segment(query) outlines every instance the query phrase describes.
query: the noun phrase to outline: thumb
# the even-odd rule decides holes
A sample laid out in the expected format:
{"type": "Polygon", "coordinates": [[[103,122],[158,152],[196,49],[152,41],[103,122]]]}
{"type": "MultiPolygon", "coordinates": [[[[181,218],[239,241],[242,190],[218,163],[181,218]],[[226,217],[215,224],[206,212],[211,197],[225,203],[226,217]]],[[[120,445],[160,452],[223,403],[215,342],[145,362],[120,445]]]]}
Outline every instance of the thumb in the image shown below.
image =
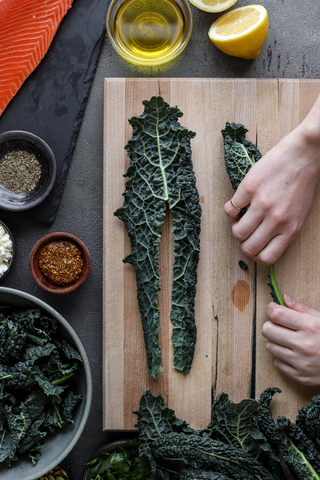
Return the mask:
{"type": "Polygon", "coordinates": [[[306,313],[320,317],[320,312],[302,304],[297,302],[290,297],[286,294],[284,294],[283,297],[285,303],[287,307],[298,312],[302,313],[306,313]]]}

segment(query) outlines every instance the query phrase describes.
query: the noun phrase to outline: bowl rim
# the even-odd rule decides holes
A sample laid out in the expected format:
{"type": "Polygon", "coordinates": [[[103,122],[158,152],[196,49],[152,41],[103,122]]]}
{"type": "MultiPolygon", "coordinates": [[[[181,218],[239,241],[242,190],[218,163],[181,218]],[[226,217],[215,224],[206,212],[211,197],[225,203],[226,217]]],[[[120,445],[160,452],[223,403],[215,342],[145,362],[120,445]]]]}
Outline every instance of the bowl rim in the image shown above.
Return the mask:
{"type": "Polygon", "coordinates": [[[50,293],[59,294],[63,294],[70,293],[81,287],[87,279],[91,270],[91,258],[90,253],[84,242],[74,235],[66,232],[52,232],[39,239],[31,250],[29,258],[29,266],[31,274],[35,282],[42,288],[50,293]],[[68,240],[80,248],[84,262],[84,267],[80,277],[75,282],[65,286],[60,286],[50,283],[49,281],[36,266],[41,248],[55,240],[68,240]]]}
{"type": "Polygon", "coordinates": [[[0,219],[0,224],[2,225],[4,229],[9,235],[12,242],[12,257],[9,264],[8,268],[0,278],[0,282],[5,278],[10,271],[14,262],[16,253],[16,249],[15,242],[14,238],[10,230],[5,223],[1,220],[0,219]]]}
{"type": "Polygon", "coordinates": [[[6,141],[21,140],[28,141],[32,141],[36,144],[38,144],[47,152],[50,162],[52,170],[52,174],[50,179],[45,189],[41,191],[38,196],[28,202],[24,204],[17,204],[17,206],[7,203],[3,205],[0,199],[0,208],[7,211],[18,212],[24,211],[32,208],[38,205],[44,201],[48,196],[51,192],[53,188],[56,181],[57,175],[57,164],[55,156],[52,150],[48,144],[40,137],[30,132],[23,130],[10,130],[0,134],[0,145],[6,141]]]}
{"type": "Polygon", "coordinates": [[[190,39],[193,27],[193,15],[188,0],[176,0],[177,3],[187,11],[186,16],[188,20],[188,23],[185,37],[177,49],[175,50],[169,55],[160,60],[155,58],[151,60],[136,59],[121,48],[115,40],[112,26],[113,22],[112,20],[119,7],[124,0],[111,0],[108,9],[106,19],[106,28],[109,39],[113,47],[120,56],[129,62],[143,67],[148,66],[159,66],[169,62],[178,57],[186,47],[190,39]]]}
{"type": "Polygon", "coordinates": [[[46,302],[30,294],[14,288],[0,286],[0,293],[6,293],[14,295],[24,299],[27,302],[31,302],[35,304],[46,311],[57,319],[67,331],[72,338],[83,360],[83,366],[85,373],[87,396],[83,400],[85,403],[83,415],[80,421],[78,429],[68,446],[59,456],[53,459],[52,463],[47,466],[41,471],[37,473],[37,477],[35,479],[44,475],[53,468],[58,465],[61,464],[77,443],[83,431],[89,416],[92,400],[92,378],[90,364],[85,350],[80,339],[75,331],[64,317],[46,302]]]}

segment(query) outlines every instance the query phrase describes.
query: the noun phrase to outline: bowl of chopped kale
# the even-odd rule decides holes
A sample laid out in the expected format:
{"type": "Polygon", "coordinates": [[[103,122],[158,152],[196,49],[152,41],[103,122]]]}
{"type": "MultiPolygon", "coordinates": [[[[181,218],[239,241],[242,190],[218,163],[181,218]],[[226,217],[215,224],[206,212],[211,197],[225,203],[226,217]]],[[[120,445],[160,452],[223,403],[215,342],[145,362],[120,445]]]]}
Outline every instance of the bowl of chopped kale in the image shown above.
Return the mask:
{"type": "Polygon", "coordinates": [[[86,353],[79,338],[67,321],[56,311],[40,299],[21,291],[0,286],[0,478],[7,480],[34,480],[41,477],[61,462],[70,452],[78,440],[84,428],[89,414],[92,394],[92,382],[90,368],[86,353]]]}

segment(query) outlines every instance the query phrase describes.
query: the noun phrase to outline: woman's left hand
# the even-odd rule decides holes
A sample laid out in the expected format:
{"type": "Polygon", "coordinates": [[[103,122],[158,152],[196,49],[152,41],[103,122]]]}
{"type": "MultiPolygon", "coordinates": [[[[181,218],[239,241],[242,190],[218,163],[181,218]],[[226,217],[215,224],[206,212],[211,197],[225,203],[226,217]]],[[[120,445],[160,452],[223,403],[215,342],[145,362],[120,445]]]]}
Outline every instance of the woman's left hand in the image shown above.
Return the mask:
{"type": "Polygon", "coordinates": [[[320,386],[320,312],[312,309],[295,301],[286,295],[283,296],[287,307],[281,306],[271,302],[267,307],[267,313],[270,320],[265,322],[262,328],[262,334],[268,341],[266,345],[267,350],[275,357],[274,364],[276,368],[285,375],[299,383],[306,386],[320,386]]]}

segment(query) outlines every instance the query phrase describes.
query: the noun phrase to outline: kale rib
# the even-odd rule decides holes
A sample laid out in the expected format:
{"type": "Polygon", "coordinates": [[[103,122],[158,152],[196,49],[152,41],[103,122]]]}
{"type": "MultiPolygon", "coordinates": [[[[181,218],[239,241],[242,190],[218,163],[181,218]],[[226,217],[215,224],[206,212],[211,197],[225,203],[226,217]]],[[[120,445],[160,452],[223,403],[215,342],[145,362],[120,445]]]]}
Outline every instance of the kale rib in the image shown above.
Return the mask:
{"type": "Polygon", "coordinates": [[[159,245],[161,238],[161,227],[164,221],[166,206],[168,204],[173,224],[174,250],[175,259],[173,269],[172,306],[170,317],[174,325],[172,339],[174,350],[174,368],[183,373],[188,373],[192,362],[196,340],[196,328],[194,316],[194,301],[196,290],[197,275],[196,271],[199,258],[201,208],[192,164],[190,141],[196,134],[181,126],[177,120],[183,113],[176,107],[171,107],[160,97],[152,97],[150,101],[144,101],[144,113],[137,117],[132,117],[129,121],[133,129],[133,134],[125,148],[130,158],[130,165],[124,177],[129,177],[126,184],[124,205],[114,213],[125,223],[131,243],[131,253],[122,261],[132,264],[135,269],[138,290],[137,294],[144,335],[149,373],[155,378],[159,372],[163,370],[161,363],[161,351],[159,343],[160,314],[157,299],[160,292],[159,279],[159,245]]]}

